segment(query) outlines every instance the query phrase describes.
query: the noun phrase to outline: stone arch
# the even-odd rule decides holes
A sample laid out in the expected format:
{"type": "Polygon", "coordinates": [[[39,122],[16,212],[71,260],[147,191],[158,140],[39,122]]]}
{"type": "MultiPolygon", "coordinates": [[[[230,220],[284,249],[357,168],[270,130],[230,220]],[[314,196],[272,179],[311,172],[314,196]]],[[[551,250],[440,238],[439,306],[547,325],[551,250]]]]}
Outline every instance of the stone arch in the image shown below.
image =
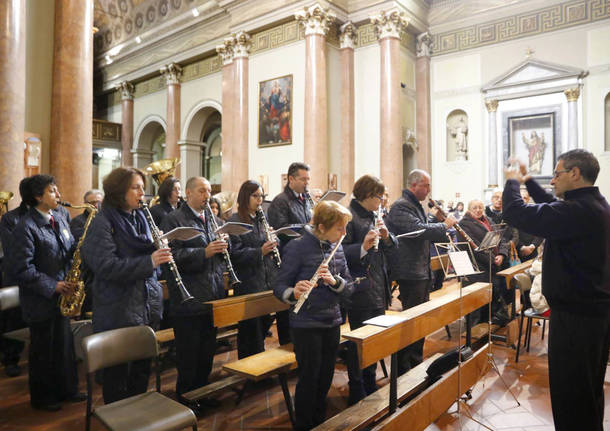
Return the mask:
{"type": "Polygon", "coordinates": [[[181,140],[198,141],[201,139],[203,130],[209,117],[217,111],[222,116],[222,106],[218,101],[211,99],[207,99],[197,103],[191,109],[185,118],[183,129],[181,133],[181,140]]]}
{"type": "MultiPolygon", "coordinates": [[[[157,115],[149,115],[142,120],[138,126],[132,148],[133,158],[133,166],[140,169],[144,169],[147,165],[155,160],[161,159],[165,156],[163,149],[165,141],[165,135],[167,128],[165,120],[157,115]],[[155,152],[156,145],[161,145],[155,152]]],[[[155,194],[156,188],[152,181],[147,181],[146,193],[151,194],[155,194]]]]}

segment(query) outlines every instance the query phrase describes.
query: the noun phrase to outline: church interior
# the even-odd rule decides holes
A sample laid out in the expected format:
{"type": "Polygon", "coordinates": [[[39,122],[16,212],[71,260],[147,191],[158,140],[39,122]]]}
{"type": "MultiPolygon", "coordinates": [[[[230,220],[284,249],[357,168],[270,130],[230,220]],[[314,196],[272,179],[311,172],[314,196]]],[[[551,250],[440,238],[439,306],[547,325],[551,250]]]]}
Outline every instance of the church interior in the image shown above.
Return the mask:
{"type": "MultiPolygon", "coordinates": [[[[102,181],[115,167],[132,166],[142,170],[158,160],[179,158],[175,174],[184,186],[190,177],[207,177],[213,193],[236,192],[246,179],[258,180],[269,200],[283,191],[288,167],[295,160],[310,165],[311,189],[344,191],[347,206],[355,180],[368,173],[384,180],[391,203],[400,197],[410,171],[421,168],[431,175],[431,197],[446,202],[490,201],[493,191],[503,188],[506,168],[514,157],[524,162],[535,179],[549,189],[559,154],[581,147],[596,155],[601,168],[596,184],[603,196],[610,194],[610,1],[599,0],[5,0],[0,11],[1,30],[0,47],[0,191],[12,191],[16,197],[5,202],[7,211],[19,206],[18,185],[23,177],[41,173],[54,175],[63,200],[80,204],[87,189],[102,189],[102,181]]],[[[533,324],[531,342],[515,362],[519,319],[513,320],[492,344],[497,369],[486,369],[462,401],[463,391],[439,411],[432,400],[420,406],[409,425],[420,430],[553,430],[547,375],[546,344],[542,322],[533,324]]],[[[219,392],[220,407],[207,409],[197,420],[199,429],[222,430],[261,429],[292,429],[282,385],[273,376],[254,382],[238,395],[241,383],[219,392]]],[[[21,354],[22,374],[12,379],[0,372],[0,430],[76,430],[85,427],[85,403],[74,404],[55,414],[30,409],[27,382],[27,353],[21,354]]],[[[444,323],[426,339],[425,358],[448,351],[463,337],[456,321],[444,323]]],[[[329,396],[328,418],[347,409],[347,371],[339,359],[329,396]]],[[[223,366],[237,359],[234,339],[229,336],[215,354],[211,382],[228,376],[223,366]]],[[[166,359],[161,377],[161,392],[172,398],[177,373],[166,359]]],[[[370,422],[359,428],[331,427],[319,429],[394,429],[370,422]]],[[[378,384],[390,390],[390,378],[377,368],[378,384]]],[[[295,370],[286,373],[288,390],[294,392],[295,370]]],[[[100,386],[93,390],[93,404],[103,405],[100,386]]],[[[147,180],[146,196],[156,196],[157,184],[147,180]]],[[[274,327],[266,349],[278,347],[274,327]]],[[[79,364],[82,390],[86,390],[83,367],[79,364]]],[[[449,280],[442,289],[454,289],[456,284],[449,280]]],[[[393,307],[400,310],[396,291],[393,307]]],[[[92,429],[104,429],[94,419],[92,429]]],[[[391,357],[384,358],[390,374],[391,357]]],[[[375,420],[387,418],[387,410],[375,420]]]]}

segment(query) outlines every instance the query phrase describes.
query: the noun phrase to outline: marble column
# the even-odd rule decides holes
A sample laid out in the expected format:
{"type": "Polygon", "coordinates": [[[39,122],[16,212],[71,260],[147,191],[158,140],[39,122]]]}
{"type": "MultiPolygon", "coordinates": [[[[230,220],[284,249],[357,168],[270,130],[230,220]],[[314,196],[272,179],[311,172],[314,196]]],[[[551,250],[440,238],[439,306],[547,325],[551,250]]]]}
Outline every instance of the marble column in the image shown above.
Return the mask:
{"type": "Polygon", "coordinates": [[[432,169],[431,128],[431,113],[430,90],[430,62],[432,39],[429,33],[425,32],[417,36],[416,55],[417,53],[416,66],[416,129],[418,145],[417,158],[417,168],[423,169],[432,175],[432,169]]]}
{"type": "Polygon", "coordinates": [[[344,191],[350,196],[355,179],[355,95],[354,72],[354,46],[356,34],[356,28],[350,20],[340,27],[340,63],[342,80],[341,81],[341,165],[339,184],[339,190],[344,191]]]}
{"type": "Polygon", "coordinates": [[[183,188],[184,188],[189,177],[202,175],[202,164],[203,152],[206,146],[203,142],[187,140],[179,140],[178,145],[180,150],[181,168],[182,166],[180,180],[183,188]]]}
{"type": "Polygon", "coordinates": [[[216,49],[223,63],[222,72],[222,113],[221,122],[222,138],[221,145],[222,149],[221,166],[221,183],[222,191],[236,191],[232,179],[233,175],[232,168],[232,150],[233,142],[232,131],[234,122],[233,117],[234,77],[233,49],[234,43],[234,37],[225,38],[224,44],[217,46],[216,49]]]}
{"type": "Polygon", "coordinates": [[[488,113],[488,125],[489,129],[488,134],[488,188],[491,189],[498,187],[499,182],[498,179],[498,151],[497,128],[497,114],[498,100],[493,99],[485,101],[485,103],[488,113]]]}
{"type": "Polygon", "coordinates": [[[383,11],[378,15],[371,17],[380,46],[381,67],[380,80],[380,167],[381,175],[388,189],[390,201],[393,201],[400,197],[406,175],[403,171],[403,156],[400,115],[400,35],[406,28],[407,22],[399,11],[395,9],[387,12],[383,11]]]}
{"type": "Polygon", "coordinates": [[[563,91],[568,101],[568,138],[567,149],[564,144],[564,151],[567,151],[578,148],[578,100],[580,93],[580,87],[576,87],[563,91]]]}
{"type": "Polygon", "coordinates": [[[248,89],[249,51],[251,46],[250,37],[247,33],[242,31],[235,34],[233,64],[234,62],[234,90],[235,88],[233,111],[234,114],[232,166],[232,181],[236,192],[243,182],[249,179],[249,167],[248,162],[249,158],[248,111],[248,89]]]}
{"type": "Polygon", "coordinates": [[[122,166],[133,166],[132,148],[133,144],[134,124],[134,85],[126,81],[124,81],[116,86],[116,90],[121,92],[121,112],[122,116],[121,129],[122,157],[122,166]]]}
{"type": "Polygon", "coordinates": [[[310,188],[319,188],[326,191],[328,184],[329,163],[328,134],[328,116],[326,54],[326,36],[330,26],[336,17],[317,3],[296,13],[294,18],[305,28],[305,42],[306,48],[304,133],[304,160],[311,168],[310,174],[311,178],[310,188]]]}
{"type": "Polygon", "coordinates": [[[92,186],[92,126],[93,102],[93,0],[74,1],[70,0],[55,0],[54,34],[54,50],[52,96],[50,147],[50,170],[55,177],[63,199],[67,201],[77,203],[82,201],[82,196],[92,186]]]}
{"type": "MultiPolygon", "coordinates": [[[[177,63],[170,63],[160,69],[160,73],[166,78],[166,99],[167,125],[164,158],[176,158],[180,157],[178,145],[178,141],[180,137],[180,95],[181,87],[180,81],[182,74],[182,69],[177,63]]],[[[176,170],[176,176],[179,177],[180,165],[176,170]]]]}
{"type": "Polygon", "coordinates": [[[17,196],[8,202],[10,210],[19,204],[18,184],[24,175],[24,138],[25,116],[25,16],[25,0],[6,0],[0,9],[0,58],[0,91],[1,97],[0,104],[0,191],[11,191],[17,196]]]}

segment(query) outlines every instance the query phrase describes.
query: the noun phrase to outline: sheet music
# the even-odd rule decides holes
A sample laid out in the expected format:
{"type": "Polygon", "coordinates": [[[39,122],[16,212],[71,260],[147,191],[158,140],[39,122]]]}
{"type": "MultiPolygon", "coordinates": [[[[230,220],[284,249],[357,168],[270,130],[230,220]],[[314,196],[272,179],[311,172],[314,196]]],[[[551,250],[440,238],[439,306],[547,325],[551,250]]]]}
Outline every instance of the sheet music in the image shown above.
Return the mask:
{"type": "Polygon", "coordinates": [[[167,239],[168,242],[175,240],[187,241],[199,235],[203,232],[201,229],[190,227],[176,227],[176,228],[162,235],[161,239],[167,239]]]}
{"type": "Polygon", "coordinates": [[[375,326],[388,327],[393,326],[407,320],[407,316],[397,315],[381,315],[367,320],[362,323],[366,324],[375,325],[375,326]]]}
{"type": "Polygon", "coordinates": [[[469,255],[467,251],[449,251],[448,255],[455,270],[455,276],[464,276],[474,274],[478,272],[474,268],[470,259],[469,255]]]}

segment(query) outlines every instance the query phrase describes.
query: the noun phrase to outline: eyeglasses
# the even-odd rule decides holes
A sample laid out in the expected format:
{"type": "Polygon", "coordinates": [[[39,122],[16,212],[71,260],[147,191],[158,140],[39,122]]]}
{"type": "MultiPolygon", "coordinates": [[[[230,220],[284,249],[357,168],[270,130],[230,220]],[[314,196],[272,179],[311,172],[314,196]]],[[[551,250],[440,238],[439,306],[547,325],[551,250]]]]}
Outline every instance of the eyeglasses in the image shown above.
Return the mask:
{"type": "Polygon", "coordinates": [[[263,200],[266,196],[265,194],[255,193],[250,196],[254,197],[256,199],[263,198],[263,200]]]}
{"type": "Polygon", "coordinates": [[[565,169],[557,171],[554,171],[553,176],[553,178],[558,178],[562,172],[563,173],[569,172],[573,169],[571,168],[569,169],[565,169]]]}

